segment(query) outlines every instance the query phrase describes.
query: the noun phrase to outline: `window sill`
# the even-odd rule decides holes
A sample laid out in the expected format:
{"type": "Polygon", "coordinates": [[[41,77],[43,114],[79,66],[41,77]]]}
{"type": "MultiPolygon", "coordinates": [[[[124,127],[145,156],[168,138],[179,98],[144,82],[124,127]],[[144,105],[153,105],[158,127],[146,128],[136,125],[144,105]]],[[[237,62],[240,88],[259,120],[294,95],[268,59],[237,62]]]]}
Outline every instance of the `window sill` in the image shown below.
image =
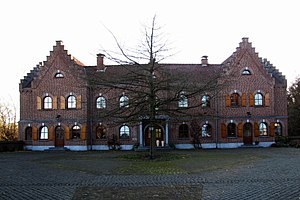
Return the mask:
{"type": "Polygon", "coordinates": [[[260,105],[254,105],[255,108],[264,108],[266,106],[260,105]]]}

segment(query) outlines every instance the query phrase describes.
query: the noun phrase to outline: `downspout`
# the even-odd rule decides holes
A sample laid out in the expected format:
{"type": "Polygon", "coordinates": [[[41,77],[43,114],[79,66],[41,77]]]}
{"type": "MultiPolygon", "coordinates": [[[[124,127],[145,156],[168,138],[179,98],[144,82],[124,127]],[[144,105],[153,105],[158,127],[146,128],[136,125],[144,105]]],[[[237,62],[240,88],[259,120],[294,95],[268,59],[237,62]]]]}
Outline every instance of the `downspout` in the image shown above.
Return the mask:
{"type": "Polygon", "coordinates": [[[219,122],[218,124],[219,114],[219,103],[218,101],[219,97],[217,93],[216,98],[216,102],[215,100],[216,104],[216,118],[215,122],[216,132],[216,149],[218,149],[218,134],[219,136],[218,132],[219,132],[218,126],[219,122]]]}
{"type": "Polygon", "coordinates": [[[90,114],[88,113],[90,128],[89,127],[90,137],[90,150],[93,150],[93,139],[92,134],[93,130],[92,132],[93,128],[93,113],[94,115],[93,107],[94,109],[93,104],[93,96],[92,87],[90,86],[88,86],[89,96],[89,101],[88,101],[90,108],[90,114]]]}

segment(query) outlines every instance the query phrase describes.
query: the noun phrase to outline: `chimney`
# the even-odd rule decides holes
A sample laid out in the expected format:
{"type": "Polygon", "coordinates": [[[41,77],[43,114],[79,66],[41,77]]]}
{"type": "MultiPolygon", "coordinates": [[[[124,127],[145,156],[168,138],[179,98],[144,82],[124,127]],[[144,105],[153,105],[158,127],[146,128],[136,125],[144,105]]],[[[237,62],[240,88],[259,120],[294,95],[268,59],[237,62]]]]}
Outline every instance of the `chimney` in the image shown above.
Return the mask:
{"type": "Polygon", "coordinates": [[[62,45],[62,41],[61,40],[57,40],[56,42],[56,46],[58,46],[62,45]]]}
{"type": "Polygon", "coordinates": [[[98,54],[97,55],[97,66],[98,68],[102,68],[104,65],[104,59],[105,55],[100,53],[98,54]]]}
{"type": "Polygon", "coordinates": [[[201,65],[204,67],[208,65],[208,56],[202,56],[201,61],[201,65]]]}

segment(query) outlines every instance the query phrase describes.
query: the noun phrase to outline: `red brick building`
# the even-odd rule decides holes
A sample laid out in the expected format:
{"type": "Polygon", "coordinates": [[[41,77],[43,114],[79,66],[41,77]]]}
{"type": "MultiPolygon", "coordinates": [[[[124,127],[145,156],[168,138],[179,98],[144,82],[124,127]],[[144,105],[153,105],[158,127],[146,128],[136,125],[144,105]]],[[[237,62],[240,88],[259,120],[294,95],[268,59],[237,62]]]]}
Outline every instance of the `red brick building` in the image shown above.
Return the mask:
{"type": "MultiPolygon", "coordinates": [[[[41,63],[34,68],[20,81],[20,106],[19,139],[25,141],[26,149],[37,150],[44,150],[56,147],[64,147],[71,150],[102,150],[109,149],[108,139],[114,137],[120,144],[123,149],[131,149],[135,144],[144,147],[150,146],[149,131],[149,124],[143,120],[136,124],[124,124],[108,127],[108,123],[113,124],[113,119],[109,122],[94,116],[100,116],[110,104],[109,100],[109,93],[98,87],[94,87],[84,78],[89,71],[94,70],[94,73],[102,73],[106,76],[110,73],[121,73],[114,70],[118,65],[108,66],[104,65],[103,56],[99,53],[96,66],[85,66],[66,51],[61,41],[57,41],[53,49],[45,62],[41,63]]],[[[235,77],[231,82],[215,94],[208,94],[199,95],[198,100],[202,102],[202,106],[198,108],[202,114],[197,121],[198,141],[203,148],[235,148],[244,145],[257,145],[265,147],[270,146],[275,140],[276,135],[287,135],[287,107],[286,92],[287,82],[285,78],[268,60],[260,58],[247,38],[243,38],[235,52],[221,64],[209,64],[207,57],[202,57],[200,64],[160,64],[164,66],[176,70],[180,73],[191,71],[200,77],[207,74],[225,74],[229,77],[235,77]]],[[[193,148],[193,122],[187,118],[174,120],[169,117],[161,117],[153,129],[158,146],[175,146],[179,148],[193,148]]],[[[129,97],[123,93],[117,101],[125,107],[129,97]]],[[[177,103],[179,107],[188,107],[186,98],[177,103]]]]}

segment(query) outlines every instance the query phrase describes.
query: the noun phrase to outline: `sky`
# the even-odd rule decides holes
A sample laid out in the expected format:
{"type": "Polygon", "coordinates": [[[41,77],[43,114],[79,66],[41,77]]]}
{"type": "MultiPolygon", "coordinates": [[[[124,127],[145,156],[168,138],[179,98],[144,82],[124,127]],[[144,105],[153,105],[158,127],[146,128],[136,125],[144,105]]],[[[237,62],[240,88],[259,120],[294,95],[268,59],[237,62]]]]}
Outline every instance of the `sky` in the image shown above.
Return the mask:
{"type": "Polygon", "coordinates": [[[143,26],[150,23],[155,14],[158,23],[170,42],[170,47],[175,49],[176,54],[163,62],[170,63],[200,63],[202,55],[207,55],[210,64],[220,64],[234,52],[244,37],[248,37],[252,45],[262,58],[266,58],[281,72],[286,76],[289,86],[300,73],[299,67],[300,29],[299,25],[300,13],[300,2],[296,0],[188,0],[153,0],[149,1],[141,0],[28,0],[0,0],[0,58],[2,78],[0,80],[1,91],[0,96],[0,102],[7,102],[19,109],[19,84],[21,79],[40,62],[45,61],[57,40],[62,40],[68,52],[86,65],[96,65],[96,56],[102,48],[110,50],[115,49],[115,43],[105,27],[112,31],[124,47],[137,45],[142,37],[143,26]]]}

